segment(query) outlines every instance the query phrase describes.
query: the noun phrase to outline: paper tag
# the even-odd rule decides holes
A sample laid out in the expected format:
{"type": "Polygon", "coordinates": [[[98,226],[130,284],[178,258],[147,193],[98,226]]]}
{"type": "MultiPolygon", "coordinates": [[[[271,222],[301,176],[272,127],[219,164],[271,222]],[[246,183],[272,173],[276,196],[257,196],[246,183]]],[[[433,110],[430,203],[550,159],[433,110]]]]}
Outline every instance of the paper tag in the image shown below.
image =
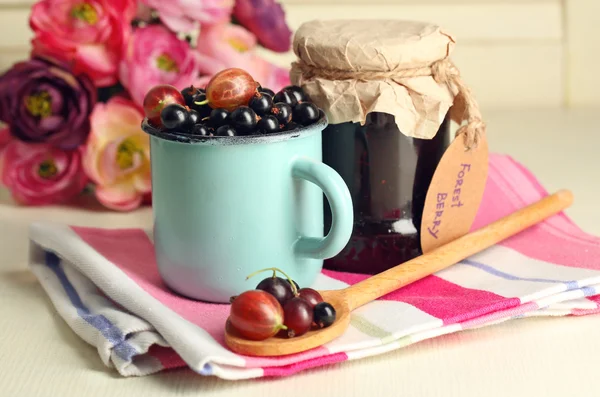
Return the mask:
{"type": "Polygon", "coordinates": [[[466,151],[461,136],[454,140],[447,149],[436,169],[425,200],[421,229],[421,245],[424,253],[428,252],[469,232],[480,205],[486,183],[488,170],[488,146],[485,134],[482,134],[476,148],[466,151]]]}

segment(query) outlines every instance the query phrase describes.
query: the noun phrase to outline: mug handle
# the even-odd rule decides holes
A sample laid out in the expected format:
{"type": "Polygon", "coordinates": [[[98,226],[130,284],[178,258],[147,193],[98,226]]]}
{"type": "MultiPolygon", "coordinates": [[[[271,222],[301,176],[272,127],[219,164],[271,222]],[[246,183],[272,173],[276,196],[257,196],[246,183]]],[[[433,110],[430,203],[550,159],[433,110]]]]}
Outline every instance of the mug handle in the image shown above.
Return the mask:
{"type": "Polygon", "coordinates": [[[353,209],[352,200],[347,185],[335,170],[325,164],[306,157],[297,157],[292,166],[292,177],[309,181],[321,188],[328,200],[332,214],[332,226],[326,237],[312,237],[300,236],[294,247],[295,255],[317,259],[327,259],[335,256],[345,247],[350,238],[353,228],[353,209]]]}

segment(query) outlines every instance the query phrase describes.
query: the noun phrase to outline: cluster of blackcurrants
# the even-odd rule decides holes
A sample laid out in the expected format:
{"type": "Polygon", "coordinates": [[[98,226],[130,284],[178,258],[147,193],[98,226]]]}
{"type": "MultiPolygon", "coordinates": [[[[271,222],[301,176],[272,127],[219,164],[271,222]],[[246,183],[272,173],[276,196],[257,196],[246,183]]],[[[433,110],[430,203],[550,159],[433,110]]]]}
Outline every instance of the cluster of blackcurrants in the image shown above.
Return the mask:
{"type": "Polygon", "coordinates": [[[246,105],[238,106],[230,111],[224,108],[212,108],[208,102],[204,90],[191,86],[186,88],[181,91],[186,106],[176,103],[169,104],[162,109],[160,116],[164,129],[200,136],[227,136],[267,134],[292,130],[315,123],[320,117],[320,112],[318,107],[308,99],[300,86],[289,86],[276,93],[269,89],[258,85],[257,89],[246,105]]]}
{"type": "Polygon", "coordinates": [[[262,340],[282,332],[288,337],[295,337],[303,335],[313,327],[319,329],[327,327],[334,323],[336,316],[336,311],[330,303],[324,301],[318,291],[310,288],[301,288],[281,270],[276,268],[261,269],[249,276],[265,271],[273,271],[273,275],[262,280],[254,290],[246,291],[232,299],[232,304],[229,321],[242,337],[253,340],[262,340]],[[276,270],[285,275],[287,279],[276,276],[276,270]]]}

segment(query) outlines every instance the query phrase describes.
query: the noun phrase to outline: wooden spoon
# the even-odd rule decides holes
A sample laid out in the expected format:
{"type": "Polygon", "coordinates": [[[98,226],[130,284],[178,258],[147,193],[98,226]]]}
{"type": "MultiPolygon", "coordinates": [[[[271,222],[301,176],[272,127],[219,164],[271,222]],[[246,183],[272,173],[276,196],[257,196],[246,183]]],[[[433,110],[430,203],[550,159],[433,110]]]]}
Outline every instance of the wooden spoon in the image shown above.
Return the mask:
{"type": "Polygon", "coordinates": [[[327,328],[311,331],[301,336],[293,338],[284,338],[274,337],[261,341],[244,340],[227,321],[225,339],[227,345],[235,352],[246,355],[259,356],[278,356],[301,352],[320,346],[342,335],[349,325],[352,310],[391,292],[450,266],[499,242],[569,207],[573,201],[573,194],[567,190],[561,190],[490,224],[478,230],[465,235],[432,251],[341,290],[321,291],[324,300],[333,305],[337,314],[335,322],[327,328]]]}

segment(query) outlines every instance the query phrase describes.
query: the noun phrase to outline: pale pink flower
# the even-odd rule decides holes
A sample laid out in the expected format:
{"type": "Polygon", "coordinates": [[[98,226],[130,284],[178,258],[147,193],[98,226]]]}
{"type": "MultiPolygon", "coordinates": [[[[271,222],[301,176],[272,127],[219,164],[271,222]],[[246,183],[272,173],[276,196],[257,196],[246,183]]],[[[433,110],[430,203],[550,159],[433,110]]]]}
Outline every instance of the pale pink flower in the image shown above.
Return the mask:
{"type": "Polygon", "coordinates": [[[202,30],[197,46],[200,62],[200,70],[203,75],[211,76],[226,68],[240,68],[245,70],[249,73],[263,86],[277,91],[290,83],[288,71],[267,61],[259,56],[255,51],[257,42],[255,36],[242,27],[231,24],[223,24],[207,27],[202,30]]]}
{"type": "Polygon", "coordinates": [[[160,84],[169,84],[181,89],[193,83],[199,74],[199,62],[196,52],[192,50],[187,42],[177,38],[175,34],[164,27],[159,25],[152,25],[135,30],[131,38],[125,56],[120,65],[120,76],[121,82],[128,90],[135,102],[142,105],[145,94],[154,86],[160,84]]]}
{"type": "Polygon", "coordinates": [[[91,114],[91,131],[83,152],[83,164],[85,172],[96,185],[95,194],[100,203],[109,208],[124,211],[132,210],[140,206],[146,196],[151,190],[150,155],[149,150],[149,137],[140,129],[143,115],[133,102],[121,97],[113,97],[106,103],[98,103],[91,114]]]}
{"type": "Polygon", "coordinates": [[[33,5],[30,20],[30,25],[35,35],[32,42],[34,54],[48,56],[67,63],[71,66],[74,74],[85,73],[91,78],[96,86],[108,86],[117,83],[118,65],[131,32],[131,22],[135,14],[136,8],[136,0],[42,0],[33,5]]]}
{"type": "Polygon", "coordinates": [[[157,11],[162,22],[173,31],[178,32],[190,32],[196,27],[194,23],[199,21],[200,25],[219,23],[229,20],[235,0],[142,0],[143,3],[157,11]]]}
{"type": "Polygon", "coordinates": [[[16,139],[11,139],[2,152],[2,182],[10,191],[14,199],[21,204],[38,206],[66,202],[82,192],[88,180],[81,167],[81,153],[79,149],[67,151],[59,149],[47,144],[33,144],[20,141],[16,139]]]}

